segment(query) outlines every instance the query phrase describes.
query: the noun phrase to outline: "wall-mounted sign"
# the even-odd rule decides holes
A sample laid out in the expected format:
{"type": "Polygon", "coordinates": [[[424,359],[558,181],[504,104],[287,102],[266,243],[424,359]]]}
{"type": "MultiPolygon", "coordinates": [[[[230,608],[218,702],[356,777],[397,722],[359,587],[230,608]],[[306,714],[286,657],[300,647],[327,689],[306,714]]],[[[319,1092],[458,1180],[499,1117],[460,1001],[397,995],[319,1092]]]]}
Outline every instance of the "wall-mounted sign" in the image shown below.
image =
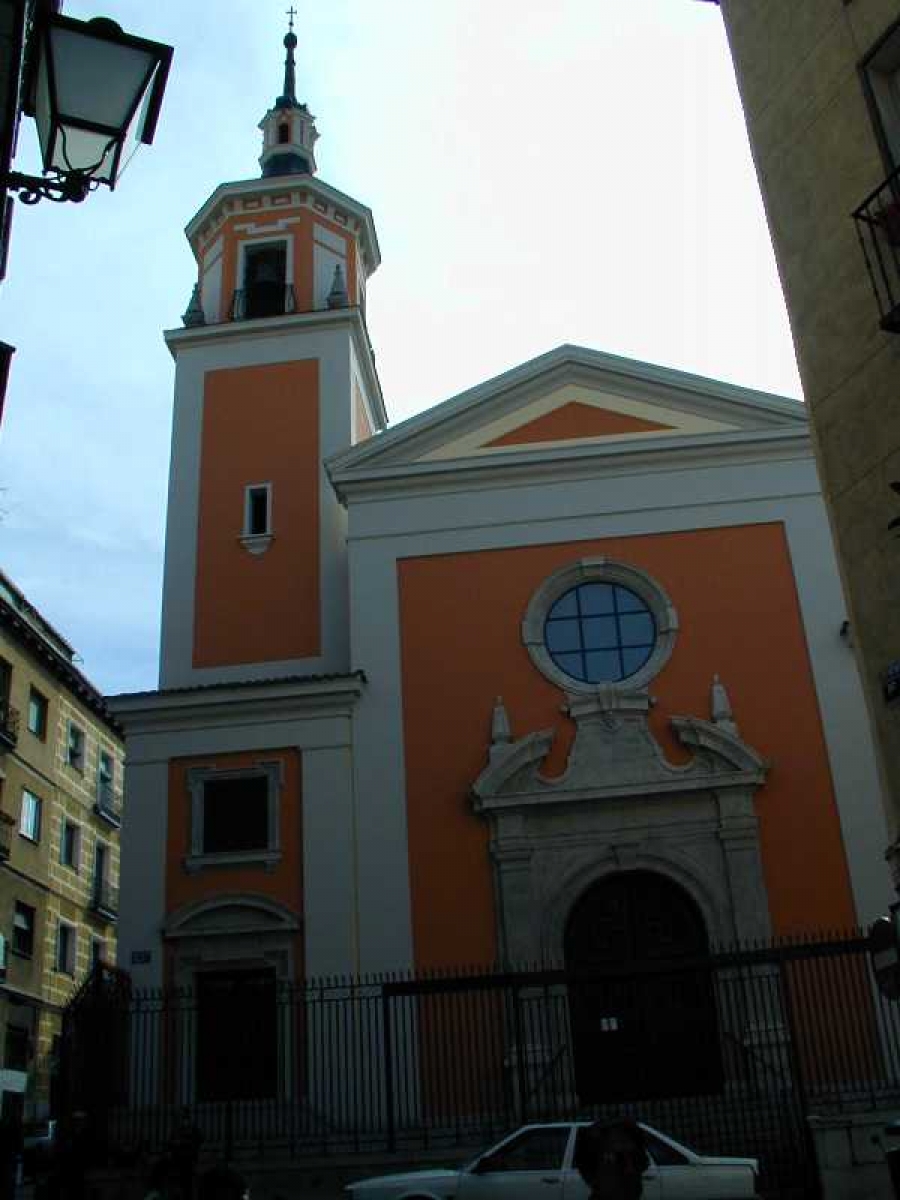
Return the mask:
{"type": "Polygon", "coordinates": [[[884,701],[889,705],[900,700],[900,660],[893,660],[885,669],[882,675],[884,701]]]}
{"type": "Polygon", "coordinates": [[[148,950],[132,950],[130,960],[132,965],[145,965],[150,964],[152,957],[152,952],[148,950]]]}

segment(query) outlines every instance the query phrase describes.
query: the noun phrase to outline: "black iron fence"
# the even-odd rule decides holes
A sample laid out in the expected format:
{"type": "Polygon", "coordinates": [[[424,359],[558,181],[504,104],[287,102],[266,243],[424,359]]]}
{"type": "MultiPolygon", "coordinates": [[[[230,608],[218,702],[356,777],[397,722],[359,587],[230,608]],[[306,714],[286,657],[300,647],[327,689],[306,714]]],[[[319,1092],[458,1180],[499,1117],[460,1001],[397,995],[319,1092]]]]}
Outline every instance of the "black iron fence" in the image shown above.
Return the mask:
{"type": "Polygon", "coordinates": [[[227,1143],[260,1153],[316,1154],[482,1145],[522,1123],[629,1112],[702,1152],[758,1156],[766,1190],[779,1194],[813,1187],[807,1118],[811,1114],[884,1106],[900,1102],[900,1026],[896,1006],[884,1000],[874,984],[864,937],[856,936],[732,949],[700,959],[634,964],[585,975],[545,967],[525,970],[455,972],[425,977],[385,976],[284,985],[264,970],[201,972],[192,989],[131,993],[126,976],[101,967],[77,996],[64,1019],[62,1092],[65,1108],[87,1110],[98,1136],[114,1147],[163,1148],[186,1104],[209,1146],[227,1143]]]}

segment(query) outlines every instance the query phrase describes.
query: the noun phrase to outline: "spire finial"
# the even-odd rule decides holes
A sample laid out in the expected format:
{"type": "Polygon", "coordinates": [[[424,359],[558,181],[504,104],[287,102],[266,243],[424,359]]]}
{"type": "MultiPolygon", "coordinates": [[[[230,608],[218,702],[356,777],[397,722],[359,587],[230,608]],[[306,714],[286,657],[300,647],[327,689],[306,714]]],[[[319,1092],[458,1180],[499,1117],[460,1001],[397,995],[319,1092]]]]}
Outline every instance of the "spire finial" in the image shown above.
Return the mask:
{"type": "Polygon", "coordinates": [[[298,40],[294,31],[294,18],[296,11],[292,5],[287,13],[289,17],[289,30],[284,39],[284,44],[286,51],[284,83],[283,92],[276,102],[276,108],[297,107],[294,51],[297,45],[298,40]]]}

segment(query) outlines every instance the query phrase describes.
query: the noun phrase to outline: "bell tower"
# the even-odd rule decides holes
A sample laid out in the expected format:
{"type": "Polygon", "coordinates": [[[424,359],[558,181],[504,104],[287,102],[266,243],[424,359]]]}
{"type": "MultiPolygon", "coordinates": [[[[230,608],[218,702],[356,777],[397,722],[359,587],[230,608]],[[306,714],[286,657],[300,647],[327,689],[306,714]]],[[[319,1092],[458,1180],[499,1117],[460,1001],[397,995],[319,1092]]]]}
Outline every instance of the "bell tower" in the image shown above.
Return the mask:
{"type": "Polygon", "coordinates": [[[316,176],[314,116],[296,97],[295,36],[291,10],[282,91],[262,120],[261,177],[219,185],[185,229],[199,272],[182,328],[165,334],[176,365],[163,602],[160,684],[161,688],[349,671],[344,512],[327,481],[323,464],[328,457],[385,427],[386,417],[365,324],[366,285],[381,261],[371,211],[316,176]]]}

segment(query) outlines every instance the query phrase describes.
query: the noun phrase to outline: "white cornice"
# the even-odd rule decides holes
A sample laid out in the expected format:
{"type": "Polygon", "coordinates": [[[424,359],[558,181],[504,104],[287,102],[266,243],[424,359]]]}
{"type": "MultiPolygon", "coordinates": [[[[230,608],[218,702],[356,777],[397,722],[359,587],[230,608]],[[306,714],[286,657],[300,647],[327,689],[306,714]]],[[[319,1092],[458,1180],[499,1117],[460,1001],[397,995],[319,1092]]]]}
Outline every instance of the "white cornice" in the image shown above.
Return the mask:
{"type": "Polygon", "coordinates": [[[780,428],[767,429],[629,441],[605,442],[538,449],[524,449],[514,455],[507,452],[464,459],[348,467],[339,467],[336,458],[326,464],[333,485],[341,501],[393,493],[451,491],[477,486],[488,487],[636,473],[679,470],[774,461],[814,460],[808,428],[780,428]]]}
{"type": "Polygon", "coordinates": [[[366,686],[362,676],[355,675],[334,679],[274,680],[251,684],[205,686],[156,692],[126,693],[108,697],[107,704],[130,736],[150,732],[180,731],[197,724],[210,725],[228,724],[247,720],[258,723],[274,717],[349,714],[366,686]]]}
{"type": "Polygon", "coordinates": [[[334,457],[329,465],[336,471],[380,459],[403,460],[418,458],[450,438],[456,438],[489,421],[510,404],[520,405],[534,396],[565,383],[575,383],[660,402],[667,406],[747,428],[807,428],[808,416],[803,402],[577,346],[562,345],[406,420],[384,433],[376,442],[363,443],[334,457]]]}
{"type": "Polygon", "coordinates": [[[312,175],[292,174],[221,183],[185,227],[185,234],[191,243],[204,223],[212,217],[218,205],[227,198],[251,195],[265,195],[293,190],[305,190],[347,210],[360,222],[364,235],[364,249],[370,261],[369,275],[380,265],[381,258],[372,211],[366,206],[312,175]]]}
{"type": "Polygon", "coordinates": [[[358,360],[365,376],[370,396],[374,398],[376,409],[375,416],[379,431],[387,426],[387,414],[366,325],[361,310],[357,307],[328,309],[263,318],[221,322],[214,324],[177,328],[164,331],[164,340],[172,356],[176,361],[179,351],[200,347],[258,341],[264,338],[285,337],[295,332],[349,326],[358,360]]]}

